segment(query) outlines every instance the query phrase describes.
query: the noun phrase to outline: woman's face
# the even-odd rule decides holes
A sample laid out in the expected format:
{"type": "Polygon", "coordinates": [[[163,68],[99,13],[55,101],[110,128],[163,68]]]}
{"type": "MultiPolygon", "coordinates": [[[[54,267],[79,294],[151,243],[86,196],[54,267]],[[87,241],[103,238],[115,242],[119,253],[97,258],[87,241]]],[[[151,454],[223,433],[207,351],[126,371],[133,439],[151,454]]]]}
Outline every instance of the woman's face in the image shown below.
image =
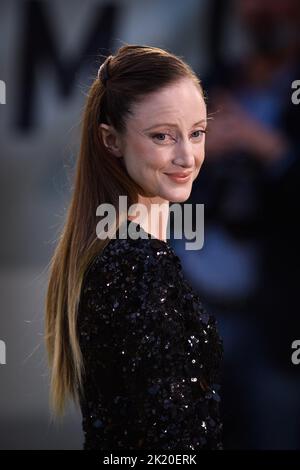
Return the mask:
{"type": "Polygon", "coordinates": [[[204,159],[205,132],[207,121],[206,105],[200,91],[191,79],[183,79],[177,82],[149,95],[133,106],[132,111],[127,120],[126,132],[121,141],[121,151],[127,171],[131,178],[143,188],[149,197],[155,197],[174,202],[182,202],[188,199],[191,192],[193,182],[197,177],[204,159]],[[185,178],[176,177],[175,173],[189,175],[185,178]]]}

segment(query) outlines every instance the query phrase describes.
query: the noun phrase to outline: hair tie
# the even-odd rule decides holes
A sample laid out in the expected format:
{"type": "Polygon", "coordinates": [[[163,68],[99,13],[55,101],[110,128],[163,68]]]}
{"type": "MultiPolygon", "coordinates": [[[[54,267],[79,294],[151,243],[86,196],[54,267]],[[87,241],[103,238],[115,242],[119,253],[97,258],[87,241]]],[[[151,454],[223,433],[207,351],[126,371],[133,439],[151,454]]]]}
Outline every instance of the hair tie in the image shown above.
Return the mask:
{"type": "Polygon", "coordinates": [[[106,59],[101,65],[98,71],[98,78],[103,84],[105,88],[106,86],[107,81],[111,78],[109,72],[108,67],[109,63],[112,58],[112,55],[111,55],[106,58],[106,59]]]}

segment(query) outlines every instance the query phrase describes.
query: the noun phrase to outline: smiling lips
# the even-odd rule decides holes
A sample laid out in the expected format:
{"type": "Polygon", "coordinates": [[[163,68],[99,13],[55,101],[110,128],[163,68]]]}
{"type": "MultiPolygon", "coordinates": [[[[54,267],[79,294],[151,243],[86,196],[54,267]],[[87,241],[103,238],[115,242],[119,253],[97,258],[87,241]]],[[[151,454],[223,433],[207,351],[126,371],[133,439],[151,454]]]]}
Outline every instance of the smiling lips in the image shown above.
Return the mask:
{"type": "Polygon", "coordinates": [[[167,174],[166,172],[166,175],[174,181],[178,183],[184,183],[189,180],[190,176],[191,176],[192,172],[186,173],[180,172],[182,173],[175,173],[167,174]]]}

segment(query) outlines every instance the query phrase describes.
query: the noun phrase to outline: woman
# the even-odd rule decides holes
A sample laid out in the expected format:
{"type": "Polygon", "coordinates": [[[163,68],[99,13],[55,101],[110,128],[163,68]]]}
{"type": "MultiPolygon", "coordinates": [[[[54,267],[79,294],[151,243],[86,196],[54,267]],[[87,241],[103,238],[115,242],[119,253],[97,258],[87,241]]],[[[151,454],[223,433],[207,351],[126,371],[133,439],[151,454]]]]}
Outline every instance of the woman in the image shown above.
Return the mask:
{"type": "Polygon", "coordinates": [[[52,260],[46,307],[46,343],[51,371],[51,396],[55,411],[61,415],[67,398],[71,397],[81,408],[85,438],[84,449],[112,450],[119,449],[158,449],[173,450],[222,449],[217,378],[223,350],[214,319],[205,312],[198,297],[184,279],[180,262],[166,239],[169,201],[180,202],[187,200],[204,159],[204,140],[207,120],[206,107],[200,82],[189,66],[176,56],[159,48],[126,44],[104,61],[89,92],[84,116],[80,154],[77,165],[74,190],[64,229],[52,260]],[[103,237],[104,229],[96,234],[98,205],[111,204],[118,213],[111,236],[103,237]],[[127,196],[129,206],[138,203],[145,209],[139,218],[119,209],[119,196],[127,196]],[[140,233],[139,237],[119,236],[130,226],[140,233]],[[154,203],[159,205],[163,217],[154,219],[151,215],[154,203]]]}

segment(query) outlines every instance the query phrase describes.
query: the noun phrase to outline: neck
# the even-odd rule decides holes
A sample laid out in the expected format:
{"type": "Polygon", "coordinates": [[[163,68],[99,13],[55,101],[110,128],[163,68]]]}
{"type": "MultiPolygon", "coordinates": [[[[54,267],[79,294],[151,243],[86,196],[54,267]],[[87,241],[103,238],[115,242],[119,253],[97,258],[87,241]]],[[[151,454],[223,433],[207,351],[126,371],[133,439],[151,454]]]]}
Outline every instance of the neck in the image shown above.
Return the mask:
{"type": "Polygon", "coordinates": [[[132,215],[128,216],[128,219],[133,221],[141,226],[146,232],[163,241],[166,241],[167,226],[168,222],[169,214],[169,201],[166,200],[159,197],[144,197],[139,194],[138,203],[143,205],[143,208],[140,212],[138,209],[138,215],[132,215]]]}

